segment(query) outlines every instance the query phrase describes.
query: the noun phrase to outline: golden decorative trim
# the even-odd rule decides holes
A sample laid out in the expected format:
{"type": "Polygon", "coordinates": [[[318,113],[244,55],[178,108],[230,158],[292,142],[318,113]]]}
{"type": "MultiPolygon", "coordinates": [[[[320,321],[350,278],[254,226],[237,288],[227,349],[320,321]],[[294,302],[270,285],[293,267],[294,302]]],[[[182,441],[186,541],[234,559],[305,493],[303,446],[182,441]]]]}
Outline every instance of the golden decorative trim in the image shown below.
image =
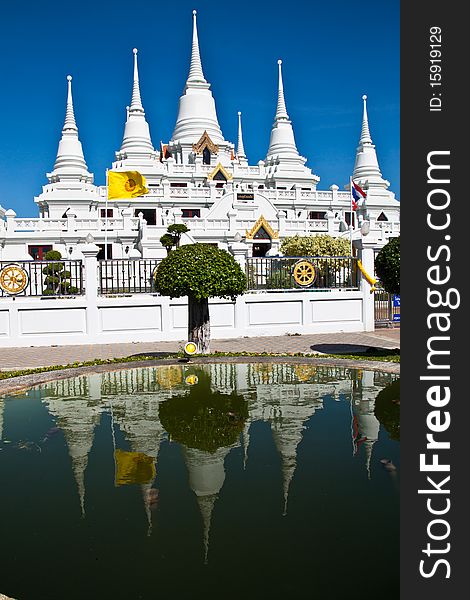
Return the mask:
{"type": "Polygon", "coordinates": [[[220,164],[222,163],[218,163],[214,170],[209,174],[208,173],[207,179],[209,180],[213,180],[215,176],[219,171],[223,174],[227,181],[232,179],[234,177],[220,164]]]}
{"type": "Polygon", "coordinates": [[[246,230],[246,239],[252,240],[258,231],[263,227],[268,234],[272,239],[279,239],[279,232],[274,230],[262,214],[258,219],[253,227],[250,231],[246,230]]]}
{"type": "Polygon", "coordinates": [[[202,154],[203,150],[207,147],[212,154],[218,154],[219,149],[218,145],[214,144],[206,130],[205,130],[203,134],[197,143],[192,146],[193,150],[198,154],[202,154]]]}

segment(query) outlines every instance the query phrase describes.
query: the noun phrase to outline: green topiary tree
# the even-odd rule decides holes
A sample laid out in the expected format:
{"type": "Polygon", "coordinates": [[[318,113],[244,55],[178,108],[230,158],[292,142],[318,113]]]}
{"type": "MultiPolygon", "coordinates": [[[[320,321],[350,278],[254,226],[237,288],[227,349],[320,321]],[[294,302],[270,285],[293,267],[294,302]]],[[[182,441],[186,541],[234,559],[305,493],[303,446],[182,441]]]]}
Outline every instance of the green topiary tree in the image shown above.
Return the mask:
{"type": "Polygon", "coordinates": [[[167,233],[160,237],[160,242],[165,248],[167,252],[168,255],[172,249],[174,245],[174,239],[172,235],[168,233],[167,233]]]}
{"type": "Polygon", "coordinates": [[[242,294],[246,288],[246,276],[231,254],[214,246],[206,244],[193,244],[186,245],[171,252],[160,263],[155,274],[155,288],[161,294],[172,298],[188,296],[188,339],[196,343],[201,353],[209,352],[210,338],[210,324],[208,298],[213,297],[230,298],[234,300],[236,296],[242,294]]]}
{"type": "Polygon", "coordinates": [[[184,233],[186,233],[190,231],[188,227],[184,224],[173,224],[168,226],[167,230],[168,234],[172,235],[174,240],[174,246],[179,249],[181,237],[184,233]]]}
{"type": "Polygon", "coordinates": [[[342,238],[335,238],[326,234],[320,234],[313,236],[300,236],[288,237],[283,240],[281,246],[282,253],[286,256],[350,256],[350,244],[349,240],[342,238]]]}
{"type": "Polygon", "coordinates": [[[376,274],[385,290],[392,294],[400,294],[400,237],[396,237],[391,239],[380,251],[376,256],[375,265],[376,274]]]}
{"type": "Polygon", "coordinates": [[[168,255],[173,247],[179,248],[182,235],[190,231],[190,229],[184,224],[173,224],[167,227],[167,232],[160,239],[160,243],[164,246],[168,255]]]}
{"type": "Polygon", "coordinates": [[[78,288],[72,286],[70,280],[71,276],[71,272],[65,269],[65,263],[61,262],[54,262],[59,260],[63,257],[60,252],[55,250],[51,250],[46,253],[44,257],[46,261],[55,261],[46,265],[42,271],[45,276],[43,294],[44,296],[63,295],[71,295],[78,292],[78,288]]]}

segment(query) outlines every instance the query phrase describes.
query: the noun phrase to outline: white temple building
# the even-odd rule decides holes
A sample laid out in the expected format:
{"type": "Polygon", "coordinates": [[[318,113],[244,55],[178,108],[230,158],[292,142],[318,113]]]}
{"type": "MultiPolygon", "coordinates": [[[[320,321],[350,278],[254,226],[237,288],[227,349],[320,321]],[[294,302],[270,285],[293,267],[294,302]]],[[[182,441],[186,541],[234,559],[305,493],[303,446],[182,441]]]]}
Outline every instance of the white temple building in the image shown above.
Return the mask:
{"type": "Polygon", "coordinates": [[[386,243],[389,237],[399,235],[399,203],[382,174],[370,132],[365,95],[363,99],[363,119],[352,177],[367,193],[367,199],[361,209],[351,213],[349,183],[342,190],[335,184],[327,190],[319,190],[320,177],[308,167],[296,144],[293,123],[288,112],[282,74],[282,60],[278,62],[277,103],[273,94],[274,119],[266,155],[251,165],[245,151],[241,112],[238,113],[238,137],[237,145],[225,138],[218,119],[215,100],[203,69],[200,53],[195,10],[193,13],[193,30],[189,73],[179,103],[177,118],[171,139],[156,146],[152,140],[140,88],[137,49],[133,50],[133,76],[131,100],[128,107],[122,143],[109,167],[116,171],[139,171],[146,179],[150,193],[138,198],[107,201],[107,187],[94,185],[94,176],[87,165],[74,112],[71,75],[67,77],[66,114],[55,162],[41,193],[34,199],[39,211],[39,218],[16,218],[15,210],[0,208],[0,261],[41,259],[49,249],[58,249],[64,257],[82,258],[80,247],[89,233],[101,250],[99,258],[104,258],[106,244],[108,258],[156,258],[165,256],[166,252],[159,240],[171,223],[185,223],[190,231],[184,236],[183,243],[204,242],[228,249],[231,243],[243,241],[248,245],[248,256],[261,256],[278,253],[280,241],[287,236],[326,233],[335,236],[349,236],[349,227],[353,226],[353,237],[359,237],[361,221],[367,219],[379,247],[386,243]]]}

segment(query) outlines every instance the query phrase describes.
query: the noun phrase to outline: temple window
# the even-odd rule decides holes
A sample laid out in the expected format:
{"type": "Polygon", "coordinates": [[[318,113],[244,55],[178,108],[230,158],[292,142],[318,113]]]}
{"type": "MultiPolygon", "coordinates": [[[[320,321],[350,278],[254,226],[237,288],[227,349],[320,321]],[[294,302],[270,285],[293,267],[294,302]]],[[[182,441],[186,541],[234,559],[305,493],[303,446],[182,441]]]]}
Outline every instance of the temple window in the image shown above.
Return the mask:
{"type": "Polygon", "coordinates": [[[353,227],[355,227],[355,213],[347,212],[345,212],[344,216],[346,224],[349,226],[352,224],[353,227]]]}
{"type": "Polygon", "coordinates": [[[210,165],[211,163],[211,153],[207,146],[203,150],[202,154],[203,158],[203,164],[210,165]]]}
{"type": "Polygon", "coordinates": [[[28,253],[33,259],[34,260],[44,260],[45,254],[49,251],[53,249],[53,245],[29,245],[28,248],[28,253]]]}
{"type": "Polygon", "coordinates": [[[308,219],[313,220],[322,220],[326,218],[326,214],[325,212],[317,211],[310,211],[308,214],[308,219]]]}
{"type": "MultiPolygon", "coordinates": [[[[97,260],[105,260],[105,245],[103,244],[97,244],[97,245],[100,249],[97,255],[97,260]]],[[[112,244],[107,244],[107,259],[111,259],[113,258],[112,253],[112,244]]]]}
{"type": "Polygon", "coordinates": [[[153,209],[138,208],[134,210],[134,217],[138,217],[139,213],[143,213],[143,218],[146,220],[147,224],[152,226],[156,225],[156,211],[157,210],[153,209]]]}
{"type": "Polygon", "coordinates": [[[103,218],[112,218],[113,216],[113,209],[100,209],[100,217],[103,218]]]}
{"type": "Polygon", "coordinates": [[[182,208],[182,217],[183,219],[194,218],[200,218],[200,209],[196,209],[192,208],[186,209],[182,208]]]}
{"type": "Polygon", "coordinates": [[[377,216],[377,221],[388,221],[388,219],[386,215],[385,215],[382,211],[378,217],[377,216]]]}

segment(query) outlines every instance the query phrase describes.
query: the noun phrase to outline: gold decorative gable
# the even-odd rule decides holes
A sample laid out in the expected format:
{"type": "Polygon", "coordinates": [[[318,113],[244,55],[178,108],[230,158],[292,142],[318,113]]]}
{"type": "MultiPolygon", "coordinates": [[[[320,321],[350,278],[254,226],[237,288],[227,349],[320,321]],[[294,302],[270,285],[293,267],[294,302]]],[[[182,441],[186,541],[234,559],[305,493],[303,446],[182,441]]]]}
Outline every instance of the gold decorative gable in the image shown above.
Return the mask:
{"type": "Polygon", "coordinates": [[[273,239],[279,239],[279,232],[274,230],[262,214],[258,219],[253,227],[250,231],[246,230],[246,239],[252,240],[258,231],[263,228],[269,236],[273,239]]]}
{"type": "Polygon", "coordinates": [[[208,148],[212,154],[217,154],[219,150],[218,145],[214,144],[210,138],[206,130],[205,130],[203,134],[197,143],[193,145],[193,150],[198,154],[202,154],[205,148],[208,148]]]}
{"type": "Polygon", "coordinates": [[[220,164],[222,163],[218,163],[214,170],[210,173],[208,174],[207,179],[212,181],[219,172],[224,176],[227,181],[232,179],[234,177],[220,164]]]}

